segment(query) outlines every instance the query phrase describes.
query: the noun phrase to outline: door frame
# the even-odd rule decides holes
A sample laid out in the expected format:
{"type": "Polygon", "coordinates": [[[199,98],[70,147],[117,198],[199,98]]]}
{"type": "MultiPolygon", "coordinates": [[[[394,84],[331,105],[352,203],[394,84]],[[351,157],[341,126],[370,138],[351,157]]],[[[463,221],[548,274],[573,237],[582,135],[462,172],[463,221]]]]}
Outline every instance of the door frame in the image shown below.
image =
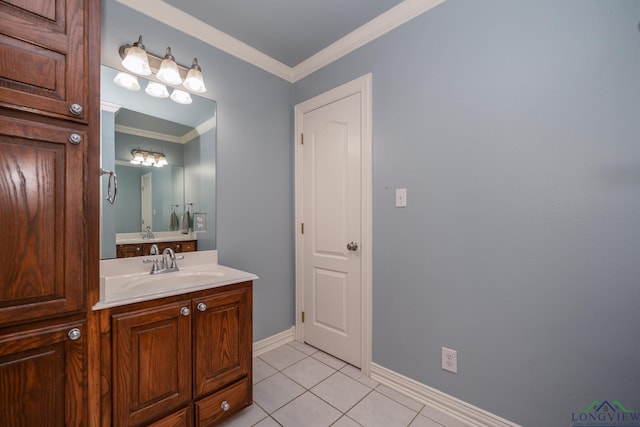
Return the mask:
{"type": "Polygon", "coordinates": [[[361,258],[361,314],[362,318],[361,357],[361,371],[366,375],[370,375],[372,355],[372,208],[372,74],[370,73],[295,105],[295,113],[294,135],[295,175],[294,180],[295,190],[295,222],[294,226],[295,242],[295,281],[296,302],[295,313],[295,339],[300,342],[304,341],[304,324],[300,315],[304,310],[304,293],[302,269],[303,255],[303,247],[301,225],[303,221],[302,210],[302,186],[303,170],[301,136],[304,114],[354,94],[361,94],[361,204],[361,225],[362,231],[360,248],[361,258]]]}

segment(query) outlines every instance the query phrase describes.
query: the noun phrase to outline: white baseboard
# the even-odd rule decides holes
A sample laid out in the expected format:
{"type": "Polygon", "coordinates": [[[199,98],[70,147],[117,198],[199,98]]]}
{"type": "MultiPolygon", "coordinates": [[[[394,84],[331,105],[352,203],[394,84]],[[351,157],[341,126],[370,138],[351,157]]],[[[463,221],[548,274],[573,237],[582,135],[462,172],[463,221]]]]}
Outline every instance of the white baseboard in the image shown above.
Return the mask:
{"type": "Polygon", "coordinates": [[[259,356],[275,348],[285,344],[294,340],[295,336],[295,326],[293,326],[289,329],[253,343],[253,357],[259,356]]]}
{"type": "Polygon", "coordinates": [[[376,380],[390,388],[403,394],[469,426],[476,427],[520,427],[519,425],[495,415],[424,384],[418,382],[374,363],[371,364],[371,378],[376,380]]]}

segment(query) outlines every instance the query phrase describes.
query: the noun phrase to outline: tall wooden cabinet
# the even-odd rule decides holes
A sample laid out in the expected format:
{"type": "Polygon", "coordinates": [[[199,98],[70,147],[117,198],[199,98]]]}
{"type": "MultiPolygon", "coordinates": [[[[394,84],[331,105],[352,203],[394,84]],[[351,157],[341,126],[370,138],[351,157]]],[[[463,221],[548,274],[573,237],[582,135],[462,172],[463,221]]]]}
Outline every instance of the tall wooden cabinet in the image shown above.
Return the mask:
{"type": "Polygon", "coordinates": [[[89,426],[88,393],[88,327],[87,307],[98,299],[98,213],[100,0],[0,0],[0,239],[0,385],[0,426],[89,426]]]}

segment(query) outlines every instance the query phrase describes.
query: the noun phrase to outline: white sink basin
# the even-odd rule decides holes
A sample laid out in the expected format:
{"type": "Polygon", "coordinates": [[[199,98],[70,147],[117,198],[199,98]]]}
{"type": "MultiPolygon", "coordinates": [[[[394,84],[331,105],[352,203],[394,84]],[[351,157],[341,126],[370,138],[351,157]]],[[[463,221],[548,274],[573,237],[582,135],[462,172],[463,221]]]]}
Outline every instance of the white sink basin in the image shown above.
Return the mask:
{"type": "Polygon", "coordinates": [[[136,257],[101,261],[100,270],[100,301],[94,306],[94,310],[174,295],[257,279],[258,277],[252,274],[217,264],[217,251],[200,251],[183,254],[185,259],[177,261],[180,270],[168,273],[150,274],[151,264],[143,263],[143,259],[151,257],[136,257]]]}
{"type": "Polygon", "coordinates": [[[105,283],[111,288],[118,288],[124,290],[140,290],[144,289],[153,290],[162,289],[172,285],[181,285],[179,286],[191,285],[197,282],[206,281],[217,278],[224,277],[223,271],[176,271],[176,272],[156,274],[152,275],[147,273],[141,276],[128,276],[123,277],[107,278],[105,283]]]}

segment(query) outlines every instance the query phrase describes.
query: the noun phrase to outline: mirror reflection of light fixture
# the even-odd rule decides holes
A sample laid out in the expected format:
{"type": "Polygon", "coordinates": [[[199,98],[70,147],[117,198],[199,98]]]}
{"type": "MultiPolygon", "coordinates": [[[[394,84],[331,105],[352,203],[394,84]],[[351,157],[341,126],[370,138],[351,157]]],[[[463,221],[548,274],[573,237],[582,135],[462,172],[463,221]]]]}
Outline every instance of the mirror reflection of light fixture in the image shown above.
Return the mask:
{"type": "Polygon", "coordinates": [[[173,85],[180,85],[182,81],[175,59],[171,53],[171,48],[167,47],[165,56],[161,63],[160,67],[156,75],[158,79],[165,83],[173,85]]]}
{"type": "Polygon", "coordinates": [[[139,40],[125,50],[125,56],[123,57],[122,64],[127,70],[140,75],[151,75],[151,70],[149,65],[148,56],[144,46],[142,43],[142,36],[139,36],[139,40]]]}
{"type": "Polygon", "coordinates": [[[202,71],[200,66],[198,65],[197,58],[194,57],[192,65],[188,72],[184,82],[183,86],[192,91],[198,93],[202,93],[206,92],[206,88],[204,82],[202,71]]]}
{"type": "Polygon", "coordinates": [[[170,97],[174,102],[181,104],[191,104],[192,102],[191,96],[186,92],[178,89],[174,89],[170,97]]]}
{"type": "Polygon", "coordinates": [[[131,158],[130,163],[136,165],[159,167],[169,165],[165,155],[161,152],[148,151],[148,150],[135,149],[131,151],[132,160],[131,158]]]}
{"type": "Polygon", "coordinates": [[[159,98],[165,98],[170,97],[167,88],[163,84],[152,81],[149,81],[145,90],[146,93],[154,97],[159,98]]]}
{"type": "Polygon", "coordinates": [[[117,85],[131,91],[138,91],[141,87],[136,76],[123,72],[119,72],[113,80],[117,85]]]}

